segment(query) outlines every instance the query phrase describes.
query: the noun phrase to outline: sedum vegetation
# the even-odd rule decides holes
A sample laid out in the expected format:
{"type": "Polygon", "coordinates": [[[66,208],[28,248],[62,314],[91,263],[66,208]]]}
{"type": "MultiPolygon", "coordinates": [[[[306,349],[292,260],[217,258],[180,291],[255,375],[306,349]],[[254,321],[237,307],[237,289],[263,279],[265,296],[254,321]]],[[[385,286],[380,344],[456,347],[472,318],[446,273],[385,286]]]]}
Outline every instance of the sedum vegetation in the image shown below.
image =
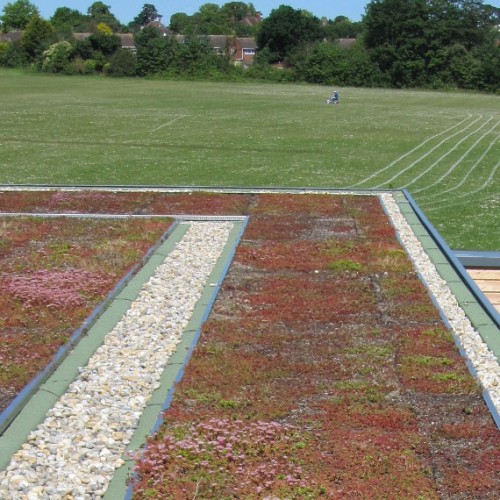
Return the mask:
{"type": "Polygon", "coordinates": [[[272,11],[268,17],[262,18],[251,3],[230,2],[220,7],[210,3],[205,4],[192,16],[182,13],[174,13],[167,28],[157,21],[162,18],[153,4],[145,4],[139,14],[127,25],[122,25],[103,2],[94,2],[85,14],[67,7],[58,7],[49,20],[41,19],[37,6],[27,0],[17,0],[6,5],[0,18],[3,32],[22,31],[19,38],[0,40],[0,66],[15,67],[30,65],[45,72],[72,74],[104,73],[113,76],[146,76],[150,75],[220,79],[235,79],[254,78],[277,81],[290,81],[343,86],[453,88],[498,92],[500,85],[499,9],[480,0],[373,0],[367,4],[365,15],[361,22],[352,22],[341,14],[334,19],[320,19],[310,12],[282,5],[272,11]],[[233,64],[229,48],[216,51],[210,46],[207,35],[223,35],[255,38],[257,45],[256,61],[248,68],[233,64]],[[133,33],[136,50],[123,49],[119,33],[133,33]],[[83,32],[90,34],[84,38],[75,38],[72,34],[83,32]],[[347,38],[353,41],[346,46],[342,40],[347,38]]]}

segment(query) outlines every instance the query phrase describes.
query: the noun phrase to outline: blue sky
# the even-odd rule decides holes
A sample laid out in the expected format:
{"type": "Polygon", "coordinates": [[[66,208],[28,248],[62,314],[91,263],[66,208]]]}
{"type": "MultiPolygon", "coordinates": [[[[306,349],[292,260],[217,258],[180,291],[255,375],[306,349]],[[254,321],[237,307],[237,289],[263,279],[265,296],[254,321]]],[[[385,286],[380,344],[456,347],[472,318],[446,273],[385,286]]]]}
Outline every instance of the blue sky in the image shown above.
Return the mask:
{"type": "MultiPolygon", "coordinates": [[[[361,20],[367,0],[255,0],[251,2],[243,0],[246,4],[253,3],[254,7],[265,16],[280,5],[288,5],[296,9],[306,9],[318,17],[325,17],[332,19],[340,15],[346,16],[353,21],[361,20]]],[[[206,3],[215,3],[222,6],[230,1],[194,0],[185,0],[181,1],[167,0],[100,0],[111,7],[111,11],[122,23],[127,24],[140,12],[145,3],[153,4],[163,17],[163,23],[168,24],[172,14],[182,12],[190,15],[199,10],[200,6],[206,3]]],[[[63,6],[78,10],[85,14],[88,8],[96,0],[29,0],[38,7],[42,16],[47,19],[51,17],[56,9],[63,6]]],[[[15,2],[15,0],[0,0],[1,12],[6,4],[15,2]]]]}
{"type": "MultiPolygon", "coordinates": [[[[266,17],[274,9],[283,4],[288,5],[296,9],[306,9],[318,17],[325,17],[332,19],[340,15],[348,17],[352,21],[360,21],[365,11],[365,6],[370,2],[367,0],[254,0],[252,5],[266,17]]],[[[102,0],[105,4],[110,6],[112,13],[124,24],[130,22],[141,10],[145,3],[152,3],[162,15],[164,24],[168,24],[172,13],[183,12],[190,15],[197,11],[202,4],[209,3],[214,3],[222,5],[231,1],[189,0],[178,1],[170,0],[102,0]]],[[[94,0],[29,0],[39,8],[42,17],[49,19],[57,8],[63,6],[78,10],[85,14],[94,0]]],[[[500,8],[500,0],[488,0],[483,2],[500,8]]],[[[0,0],[0,12],[4,7],[7,3],[12,3],[16,0],[0,0]]]]}

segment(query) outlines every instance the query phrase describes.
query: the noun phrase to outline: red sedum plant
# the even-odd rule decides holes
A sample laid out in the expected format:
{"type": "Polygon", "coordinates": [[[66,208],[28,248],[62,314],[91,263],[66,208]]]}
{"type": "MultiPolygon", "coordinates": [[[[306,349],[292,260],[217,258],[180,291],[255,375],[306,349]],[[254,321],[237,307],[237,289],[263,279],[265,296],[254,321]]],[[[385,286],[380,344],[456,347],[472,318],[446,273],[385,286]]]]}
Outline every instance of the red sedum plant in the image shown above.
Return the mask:
{"type": "MultiPolygon", "coordinates": [[[[104,300],[126,272],[139,262],[145,253],[164,233],[172,222],[168,219],[130,220],[55,218],[46,219],[29,217],[0,219],[0,222],[0,358],[0,410],[4,409],[15,396],[51,359],[57,351],[70,337],[73,331],[78,328],[100,302],[104,300]]],[[[29,203],[38,206],[51,198],[46,193],[30,193],[29,203]]]]}
{"type": "Polygon", "coordinates": [[[133,484],[133,498],[211,498],[258,499],[319,498],[493,498],[500,490],[497,463],[500,436],[474,381],[427,293],[398,242],[378,200],[373,197],[329,197],[325,195],[259,195],[249,205],[250,221],[199,341],[158,433],[149,439],[143,455],[138,459],[133,484]],[[225,457],[217,453],[217,436],[211,436],[213,449],[199,431],[212,422],[223,422],[224,438],[235,445],[225,457]],[[273,436],[253,431],[265,423],[287,431],[290,438],[277,444],[273,436]],[[265,453],[250,452],[266,440],[265,453]]]}
{"type": "MultiPolygon", "coordinates": [[[[0,194],[0,209],[39,212],[51,211],[152,214],[249,215],[249,222],[226,278],[158,433],[151,437],[138,460],[132,482],[133,498],[232,498],[236,499],[379,498],[471,499],[498,498],[500,490],[500,435],[474,381],[425,289],[401,247],[376,196],[183,193],[89,193],[56,192],[0,194]]],[[[90,231],[74,220],[2,220],[0,228],[2,307],[0,311],[0,390],[10,398],[46,361],[108,289],[142,254],[166,226],[165,221],[97,222],[90,231]],[[65,286],[67,302],[54,285],[58,280],[65,286]],[[48,289],[38,290],[36,280],[48,289]]]]}

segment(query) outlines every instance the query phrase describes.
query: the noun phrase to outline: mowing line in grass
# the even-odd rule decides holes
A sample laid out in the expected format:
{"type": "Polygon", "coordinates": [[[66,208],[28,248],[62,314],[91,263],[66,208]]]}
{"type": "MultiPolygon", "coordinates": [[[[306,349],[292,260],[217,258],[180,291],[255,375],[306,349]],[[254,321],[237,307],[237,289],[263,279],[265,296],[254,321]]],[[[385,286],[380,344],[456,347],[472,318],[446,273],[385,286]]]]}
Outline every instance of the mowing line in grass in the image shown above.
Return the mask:
{"type": "MultiPolygon", "coordinates": [[[[453,187],[433,194],[426,195],[426,199],[420,204],[429,206],[447,200],[439,200],[429,203],[428,204],[427,199],[432,198],[439,196],[441,197],[444,194],[455,191],[461,187],[467,180],[472,173],[478,165],[480,165],[491,149],[498,141],[498,136],[492,140],[488,146],[479,158],[474,164],[466,173],[460,182],[453,187]]],[[[420,191],[414,191],[415,193],[420,191]]]]}
{"type": "Polygon", "coordinates": [[[163,124],[156,128],[150,131],[152,133],[157,131],[165,127],[170,125],[179,120],[186,117],[188,115],[180,115],[168,122],[163,124]]]}
{"type": "Polygon", "coordinates": [[[352,185],[347,187],[347,190],[361,185],[382,173],[390,168],[408,156],[422,147],[430,141],[442,135],[447,133],[457,127],[461,125],[473,116],[469,113],[468,116],[457,124],[454,125],[443,131],[428,138],[411,150],[403,155],[399,157],[388,165],[377,171],[373,173],[369,176],[362,180],[352,185]]]}
{"type": "MultiPolygon", "coordinates": [[[[448,156],[454,151],[464,142],[470,137],[477,133],[491,121],[494,117],[489,117],[489,119],[478,128],[471,132],[461,139],[450,149],[433,163],[425,170],[423,171],[406,184],[401,187],[406,188],[414,183],[424,176],[429,172],[444,159],[448,156]]],[[[481,136],[479,140],[482,140],[489,132],[489,131],[481,136]]]]}
{"type": "MultiPolygon", "coordinates": [[[[426,211],[432,212],[433,211],[438,210],[456,205],[461,203],[456,201],[457,199],[461,199],[469,197],[480,192],[488,187],[493,179],[499,166],[500,166],[500,160],[490,173],[489,177],[486,180],[481,187],[478,188],[473,191],[454,197],[454,201],[450,203],[443,205],[439,206],[434,206],[426,209],[426,211]]],[[[448,201],[447,199],[442,201],[448,201]]],[[[438,203],[433,204],[438,205],[438,203]]]]}
{"type": "MultiPolygon", "coordinates": [[[[461,134],[474,125],[482,119],[483,115],[481,115],[471,123],[457,132],[447,137],[441,141],[435,146],[429,150],[419,158],[418,158],[408,166],[397,173],[389,179],[375,186],[371,186],[374,190],[390,183],[399,177],[404,173],[411,169],[444,144],[456,136],[461,134]]],[[[472,133],[474,133],[478,130],[476,130],[472,133]]]]}

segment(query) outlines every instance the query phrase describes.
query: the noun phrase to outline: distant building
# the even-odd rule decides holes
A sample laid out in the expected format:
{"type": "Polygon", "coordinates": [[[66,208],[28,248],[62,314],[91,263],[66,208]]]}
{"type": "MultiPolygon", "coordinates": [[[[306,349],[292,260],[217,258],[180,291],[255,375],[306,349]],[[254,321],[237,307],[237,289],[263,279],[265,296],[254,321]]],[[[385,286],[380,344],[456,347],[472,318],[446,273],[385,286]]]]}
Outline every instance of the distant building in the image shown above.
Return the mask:
{"type": "Polygon", "coordinates": [[[172,33],[170,29],[163,24],[162,24],[161,20],[163,16],[159,15],[155,17],[155,19],[145,25],[145,27],[152,27],[158,30],[162,36],[170,36],[172,33]]]}
{"type": "MultiPolygon", "coordinates": [[[[237,64],[248,65],[252,64],[254,60],[257,48],[255,39],[250,37],[239,37],[224,35],[207,35],[202,38],[206,38],[211,48],[220,55],[226,54],[230,56],[233,62],[237,64]]],[[[175,35],[175,39],[180,43],[184,42],[186,38],[184,35],[175,35]]]]}
{"type": "MultiPolygon", "coordinates": [[[[120,39],[121,43],[121,48],[124,49],[136,51],[136,48],[134,40],[134,35],[131,33],[115,33],[114,35],[120,39]]],[[[72,35],[75,40],[79,41],[84,40],[90,37],[93,34],[89,32],[81,32],[79,33],[73,33],[72,35]]]]}
{"type": "MultiPolygon", "coordinates": [[[[235,64],[249,65],[253,63],[257,48],[255,39],[251,37],[239,37],[224,35],[206,35],[206,39],[215,52],[222,55],[229,55],[235,64]]],[[[135,51],[136,49],[133,33],[114,33],[120,40],[122,49],[135,51]]],[[[11,42],[16,42],[20,40],[22,36],[22,31],[13,31],[6,33],[0,33],[0,41],[11,42]]],[[[179,43],[183,43],[186,38],[184,35],[174,35],[166,28],[162,25],[156,25],[154,21],[148,25],[156,28],[165,36],[173,36],[179,43]]],[[[76,32],[71,35],[77,41],[81,41],[88,38],[93,34],[90,32],[76,32]]]]}
{"type": "Polygon", "coordinates": [[[249,37],[245,38],[237,38],[235,39],[233,59],[235,62],[239,62],[242,64],[252,64],[254,60],[256,53],[257,46],[254,38],[249,37]]]}
{"type": "Polygon", "coordinates": [[[355,38],[338,38],[336,41],[341,48],[347,49],[352,47],[356,43],[357,39],[355,38]]]}
{"type": "Polygon", "coordinates": [[[11,32],[4,33],[0,33],[0,41],[5,42],[12,42],[12,43],[20,41],[20,40],[22,36],[22,31],[9,31],[11,32]]]}
{"type": "Polygon", "coordinates": [[[247,14],[245,17],[240,20],[240,24],[247,26],[255,26],[261,23],[262,20],[261,13],[257,11],[256,15],[247,14]]]}

